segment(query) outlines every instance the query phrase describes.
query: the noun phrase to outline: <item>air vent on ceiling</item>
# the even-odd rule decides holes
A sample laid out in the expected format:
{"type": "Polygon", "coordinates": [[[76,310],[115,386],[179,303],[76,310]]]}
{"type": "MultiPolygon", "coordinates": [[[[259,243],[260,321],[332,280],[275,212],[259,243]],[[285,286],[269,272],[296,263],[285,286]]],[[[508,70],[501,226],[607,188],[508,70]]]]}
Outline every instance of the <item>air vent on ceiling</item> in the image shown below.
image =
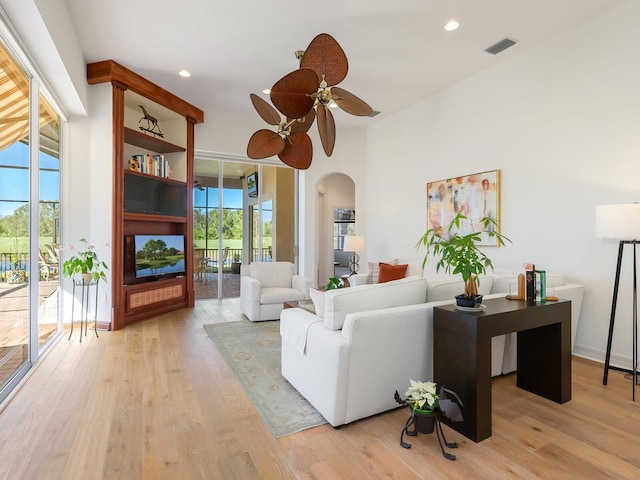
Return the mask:
{"type": "Polygon", "coordinates": [[[495,55],[516,44],[516,41],[509,38],[504,38],[491,46],[485,49],[485,51],[491,54],[495,55]]]}

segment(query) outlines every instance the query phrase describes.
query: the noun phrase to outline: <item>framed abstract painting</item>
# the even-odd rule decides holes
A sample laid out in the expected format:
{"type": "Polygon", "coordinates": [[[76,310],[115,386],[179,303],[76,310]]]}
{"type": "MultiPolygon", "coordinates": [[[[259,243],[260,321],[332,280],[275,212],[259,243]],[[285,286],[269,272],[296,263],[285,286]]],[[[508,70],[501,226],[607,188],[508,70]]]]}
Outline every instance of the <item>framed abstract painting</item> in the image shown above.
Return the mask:
{"type": "MultiPolygon", "coordinates": [[[[464,234],[474,231],[485,231],[482,219],[486,217],[497,221],[497,227],[491,224],[488,228],[499,229],[500,170],[494,170],[462,176],[427,183],[427,229],[441,227],[446,230],[452,220],[458,212],[462,211],[468,219],[467,223],[461,226],[459,233],[464,234]]],[[[497,246],[497,239],[484,236],[480,245],[491,246],[497,246]]]]}

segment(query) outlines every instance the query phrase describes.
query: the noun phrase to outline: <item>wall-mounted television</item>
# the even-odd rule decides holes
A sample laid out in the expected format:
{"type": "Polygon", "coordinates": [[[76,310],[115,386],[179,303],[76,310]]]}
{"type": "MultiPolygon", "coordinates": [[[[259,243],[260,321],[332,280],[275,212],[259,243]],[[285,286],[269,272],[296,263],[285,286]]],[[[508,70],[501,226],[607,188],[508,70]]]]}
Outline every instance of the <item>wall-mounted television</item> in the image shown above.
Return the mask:
{"type": "Polygon", "coordinates": [[[125,212],[179,216],[183,217],[187,215],[186,200],[186,185],[175,182],[170,182],[163,179],[157,179],[147,175],[132,174],[124,175],[124,208],[125,212]]]}
{"type": "Polygon", "coordinates": [[[156,277],[174,277],[185,273],[186,269],[185,262],[185,235],[134,235],[135,255],[135,274],[136,278],[156,277]]]}
{"type": "Polygon", "coordinates": [[[258,176],[257,172],[253,172],[247,176],[247,193],[249,197],[257,197],[258,195],[258,176]]]}

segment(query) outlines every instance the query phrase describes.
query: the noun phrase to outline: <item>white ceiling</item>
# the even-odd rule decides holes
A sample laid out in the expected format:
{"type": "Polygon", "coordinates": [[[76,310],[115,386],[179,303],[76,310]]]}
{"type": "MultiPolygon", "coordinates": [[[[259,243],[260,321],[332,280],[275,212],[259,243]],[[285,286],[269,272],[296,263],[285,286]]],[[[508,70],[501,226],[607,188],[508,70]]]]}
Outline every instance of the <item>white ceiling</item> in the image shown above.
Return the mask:
{"type": "Polygon", "coordinates": [[[359,96],[382,114],[374,118],[354,117],[342,112],[336,114],[336,127],[364,126],[383,118],[459,81],[563,32],[623,2],[619,0],[409,0],[383,1],[361,0],[326,0],[314,3],[301,0],[66,0],[87,62],[113,59],[205,111],[205,123],[208,112],[257,116],[248,97],[250,93],[260,93],[299,65],[293,52],[304,49],[318,33],[329,33],[341,44],[349,60],[349,73],[340,86],[359,96]],[[483,50],[506,36],[519,42],[515,46],[495,56],[483,50]],[[459,20],[460,29],[448,33],[442,28],[449,19],[459,20]],[[177,75],[180,69],[188,69],[193,77],[185,79],[177,75]]]}

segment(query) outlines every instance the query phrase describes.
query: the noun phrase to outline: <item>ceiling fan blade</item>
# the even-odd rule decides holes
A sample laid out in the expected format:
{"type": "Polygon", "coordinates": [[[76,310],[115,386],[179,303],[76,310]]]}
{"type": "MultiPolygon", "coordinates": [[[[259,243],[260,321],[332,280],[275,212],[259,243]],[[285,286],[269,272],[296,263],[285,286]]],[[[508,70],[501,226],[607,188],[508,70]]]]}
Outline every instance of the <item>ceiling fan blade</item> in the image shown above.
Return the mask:
{"type": "Polygon", "coordinates": [[[247,155],[253,159],[261,159],[280,154],[285,147],[285,141],[276,133],[266,129],[261,129],[254,133],[250,139],[247,148],[247,155]]]}
{"type": "Polygon", "coordinates": [[[326,155],[330,158],[335,144],[335,124],[333,116],[328,107],[322,105],[318,107],[317,115],[319,135],[326,155]]]}
{"type": "MultiPolygon", "coordinates": [[[[307,132],[310,128],[314,121],[316,116],[315,109],[312,108],[304,117],[294,122],[291,126],[291,133],[303,132],[307,132]]],[[[288,121],[292,121],[289,118],[288,121]]]]}
{"type": "Polygon", "coordinates": [[[371,114],[373,110],[368,104],[355,95],[339,87],[331,87],[331,95],[333,99],[339,107],[348,113],[358,116],[366,116],[371,114]]]}
{"type": "Polygon", "coordinates": [[[311,69],[315,71],[321,81],[323,75],[328,86],[336,85],[342,81],[346,77],[348,70],[348,61],[345,52],[334,38],[330,35],[322,32],[313,39],[305,51],[300,63],[300,68],[311,69]]]}
{"type": "Polygon", "coordinates": [[[281,116],[280,115],[275,108],[273,108],[270,104],[260,97],[252,93],[249,95],[253,105],[257,112],[264,121],[271,125],[278,126],[281,120],[281,116]]]}
{"type": "Polygon", "coordinates": [[[298,132],[292,134],[284,149],[278,156],[283,163],[296,169],[303,170],[307,169],[311,165],[313,152],[312,142],[309,136],[304,132],[298,132]]]}
{"type": "Polygon", "coordinates": [[[287,117],[296,119],[304,117],[314,105],[315,99],[309,95],[316,93],[320,82],[316,73],[310,69],[300,69],[286,75],[273,85],[271,89],[270,97],[274,106],[287,117]]]}

